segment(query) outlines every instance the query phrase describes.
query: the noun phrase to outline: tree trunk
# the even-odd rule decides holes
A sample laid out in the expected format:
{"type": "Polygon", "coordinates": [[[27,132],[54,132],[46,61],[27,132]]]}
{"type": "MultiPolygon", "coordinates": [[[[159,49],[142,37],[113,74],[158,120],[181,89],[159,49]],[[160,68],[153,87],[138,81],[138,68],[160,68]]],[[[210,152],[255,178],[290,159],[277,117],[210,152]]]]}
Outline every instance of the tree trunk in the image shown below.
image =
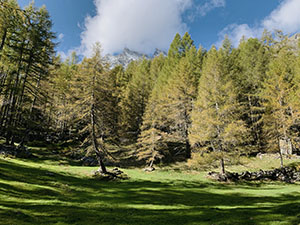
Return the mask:
{"type": "MultiPolygon", "coordinates": [[[[32,120],[33,110],[35,106],[37,100],[37,96],[35,96],[31,105],[30,111],[29,114],[29,121],[25,124],[26,130],[22,138],[20,145],[23,146],[24,146],[25,142],[27,141],[28,137],[31,132],[29,126],[28,127],[28,122],[30,122],[32,120]]],[[[40,85],[41,76],[40,76],[37,82],[36,87],[38,89],[40,85]]]]}
{"type": "Polygon", "coordinates": [[[7,87],[3,94],[4,96],[2,103],[2,105],[0,111],[0,134],[4,134],[5,133],[3,129],[5,126],[5,121],[7,112],[9,105],[10,87],[12,80],[13,79],[8,79],[7,85],[6,85],[7,87]]]}
{"type": "Polygon", "coordinates": [[[153,166],[153,165],[155,158],[153,158],[150,163],[149,166],[151,169],[153,166]]]}
{"type": "Polygon", "coordinates": [[[280,142],[280,138],[278,138],[278,144],[280,159],[280,164],[282,169],[284,166],[283,160],[283,156],[281,150],[280,142]]]}
{"type": "Polygon", "coordinates": [[[186,158],[191,158],[191,147],[188,139],[187,137],[185,142],[187,143],[185,143],[186,147],[186,158]]]}
{"type": "MultiPolygon", "coordinates": [[[[97,160],[99,165],[99,169],[98,169],[100,172],[105,174],[106,172],[107,174],[107,170],[104,163],[103,162],[102,158],[100,154],[99,150],[94,151],[96,152],[97,160]]],[[[93,147],[96,149],[98,148],[93,147]]]]}
{"type": "Polygon", "coordinates": [[[280,160],[281,168],[285,167],[284,166],[283,161],[283,156],[280,150],[280,160]]]}
{"type": "MultiPolygon", "coordinates": [[[[280,141],[280,137],[284,136],[283,137],[285,141],[288,139],[287,134],[287,130],[286,125],[284,120],[281,121],[281,122],[283,125],[283,134],[282,136],[282,132],[278,138],[277,136],[278,145],[279,149],[280,159],[281,168],[283,168],[284,164],[283,166],[283,158],[281,146],[280,141]]],[[[281,118],[285,118],[285,112],[286,114],[284,107],[283,109],[284,105],[283,97],[281,96],[279,100],[279,103],[281,107],[280,111],[282,116],[281,117],[281,118]]],[[[280,126],[277,125],[277,127],[280,127],[280,126]]],[[[279,130],[278,128],[276,129],[279,130]]]]}
{"type": "MultiPolygon", "coordinates": [[[[2,51],[2,49],[3,49],[7,34],[7,28],[4,29],[4,34],[3,34],[0,47],[0,51],[2,51]]],[[[0,57],[1,59],[1,54],[0,57]]]]}
{"type": "MultiPolygon", "coordinates": [[[[32,64],[33,50],[31,48],[30,55],[27,67],[25,73],[25,75],[23,79],[23,83],[21,85],[21,81],[20,79],[21,91],[19,98],[18,96],[18,101],[16,101],[16,115],[13,121],[13,122],[12,126],[15,127],[18,122],[21,121],[22,113],[22,107],[25,91],[26,84],[30,69],[32,64]]],[[[10,142],[14,142],[14,134],[13,133],[11,138],[13,140],[10,142]]],[[[36,98],[36,97],[37,96],[33,97],[36,98]]]]}
{"type": "MultiPolygon", "coordinates": [[[[90,111],[91,117],[91,127],[92,127],[91,131],[93,147],[96,154],[99,165],[99,171],[103,173],[107,173],[107,171],[105,165],[104,165],[102,157],[98,147],[98,143],[96,135],[96,131],[95,126],[96,126],[95,113],[95,96],[94,91],[93,89],[92,91],[92,98],[91,113],[90,111]]],[[[95,75],[93,78],[93,88],[94,90],[95,84],[95,75]]]]}
{"type": "Polygon", "coordinates": [[[95,133],[95,129],[94,116],[95,115],[91,114],[92,128],[92,137],[93,147],[96,154],[97,160],[99,164],[99,171],[101,171],[103,173],[107,173],[107,171],[105,165],[104,165],[102,157],[98,147],[98,144],[97,139],[95,133]]]}
{"type": "MultiPolygon", "coordinates": [[[[32,63],[33,51],[31,48],[29,60],[26,70],[25,75],[23,79],[23,82],[21,88],[21,92],[19,100],[17,107],[18,111],[19,111],[18,114],[22,113],[20,112],[21,104],[22,106],[24,96],[25,90],[27,79],[28,76],[31,68],[32,63]]],[[[39,78],[38,83],[40,79],[40,75],[39,78]]]]}
{"type": "Polygon", "coordinates": [[[186,154],[186,158],[191,158],[191,148],[188,136],[189,135],[188,130],[188,124],[190,123],[190,119],[186,108],[188,107],[186,106],[185,105],[184,116],[184,127],[185,131],[184,129],[185,140],[186,154]]]}
{"type": "MultiPolygon", "coordinates": [[[[225,167],[224,160],[223,156],[220,160],[220,166],[222,175],[223,174],[225,174],[225,167]]],[[[218,150],[221,154],[223,152],[223,148],[222,143],[219,143],[219,147],[218,150]]],[[[217,127],[218,139],[221,135],[221,133],[219,125],[217,127]]],[[[217,114],[219,114],[219,106],[217,102],[215,105],[215,106],[217,114]]]]}
{"type": "Polygon", "coordinates": [[[20,74],[22,69],[21,67],[23,58],[23,54],[25,42],[25,39],[24,39],[21,45],[20,54],[18,65],[18,70],[16,73],[16,77],[14,85],[12,89],[11,88],[10,102],[10,106],[8,111],[7,120],[7,130],[6,139],[9,140],[11,139],[12,135],[12,129],[11,124],[12,126],[13,121],[16,111],[16,104],[18,96],[20,81],[20,74]]]}
{"type": "Polygon", "coordinates": [[[224,160],[222,157],[220,160],[220,166],[222,175],[223,174],[225,174],[225,169],[224,160]]]}
{"type": "Polygon", "coordinates": [[[5,85],[8,74],[8,70],[6,73],[3,68],[1,71],[0,77],[1,75],[0,88],[0,95],[1,95],[4,88],[4,84],[5,85]]]}

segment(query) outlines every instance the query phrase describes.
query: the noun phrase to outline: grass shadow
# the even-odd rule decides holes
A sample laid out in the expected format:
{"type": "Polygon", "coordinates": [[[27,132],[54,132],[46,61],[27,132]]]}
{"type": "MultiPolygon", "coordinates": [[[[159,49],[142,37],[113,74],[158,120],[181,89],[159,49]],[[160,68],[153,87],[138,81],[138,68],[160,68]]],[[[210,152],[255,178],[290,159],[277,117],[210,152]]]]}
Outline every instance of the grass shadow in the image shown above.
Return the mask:
{"type": "MultiPolygon", "coordinates": [[[[270,224],[274,223],[287,224],[300,224],[300,192],[281,194],[278,189],[285,186],[268,186],[264,184],[258,184],[250,185],[246,183],[234,184],[226,184],[211,182],[203,180],[195,181],[189,181],[184,179],[155,181],[139,179],[135,179],[119,182],[104,182],[61,171],[55,172],[48,169],[23,165],[13,161],[0,159],[0,224],[152,224],[259,224],[270,224]],[[265,196],[259,193],[276,190],[276,194],[265,196]]],[[[286,185],[296,190],[297,186],[286,185]]]]}

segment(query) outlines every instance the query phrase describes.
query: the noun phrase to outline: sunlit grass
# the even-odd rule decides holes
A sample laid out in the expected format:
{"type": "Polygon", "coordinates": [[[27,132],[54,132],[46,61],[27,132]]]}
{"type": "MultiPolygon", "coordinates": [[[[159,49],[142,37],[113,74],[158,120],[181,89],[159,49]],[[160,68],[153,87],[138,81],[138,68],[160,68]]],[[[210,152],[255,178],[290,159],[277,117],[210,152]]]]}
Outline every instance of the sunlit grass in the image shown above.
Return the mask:
{"type": "MultiPolygon", "coordinates": [[[[115,182],[105,182],[91,179],[91,172],[98,168],[82,167],[77,163],[53,154],[45,149],[34,149],[36,158],[27,160],[13,159],[0,159],[0,224],[152,224],[286,224],[300,224],[300,190],[298,184],[287,184],[275,182],[271,183],[230,183],[226,184],[218,183],[208,180],[205,172],[158,170],[148,174],[139,169],[123,169],[130,176],[130,180],[115,182]]],[[[256,160],[246,162],[256,167],[261,163],[256,160]]],[[[227,168],[242,170],[242,166],[227,168]]]]}

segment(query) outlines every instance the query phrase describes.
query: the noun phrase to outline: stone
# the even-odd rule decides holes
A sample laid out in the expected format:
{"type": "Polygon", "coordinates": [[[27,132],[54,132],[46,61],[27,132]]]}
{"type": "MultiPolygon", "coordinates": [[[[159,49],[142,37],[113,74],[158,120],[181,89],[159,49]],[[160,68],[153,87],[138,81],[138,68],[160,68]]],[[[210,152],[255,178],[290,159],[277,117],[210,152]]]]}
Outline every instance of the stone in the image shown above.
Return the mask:
{"type": "Polygon", "coordinates": [[[147,167],[143,169],[145,170],[143,171],[148,172],[152,172],[156,169],[153,167],[147,167]]]}
{"type": "Polygon", "coordinates": [[[0,154],[4,156],[5,157],[9,157],[26,158],[32,158],[33,156],[29,149],[27,147],[23,146],[16,146],[4,145],[0,145],[0,154]]]}
{"type": "Polygon", "coordinates": [[[94,171],[92,175],[94,179],[105,181],[121,180],[125,180],[129,179],[128,175],[127,175],[122,171],[117,168],[113,168],[115,169],[108,171],[105,173],[104,173],[101,171],[100,170],[94,171]]]}
{"type": "Polygon", "coordinates": [[[125,173],[118,168],[115,168],[111,171],[114,173],[118,175],[123,174],[121,173],[125,173]]]}
{"type": "Polygon", "coordinates": [[[261,170],[256,172],[251,172],[247,171],[240,173],[236,173],[226,172],[225,174],[221,174],[216,172],[210,172],[208,173],[208,177],[215,180],[223,182],[228,181],[233,181],[233,182],[246,180],[247,181],[255,181],[260,180],[264,181],[265,180],[280,181],[288,183],[293,183],[299,181],[300,181],[300,170],[295,167],[284,167],[282,168],[278,168],[273,170],[265,171],[261,170]]]}

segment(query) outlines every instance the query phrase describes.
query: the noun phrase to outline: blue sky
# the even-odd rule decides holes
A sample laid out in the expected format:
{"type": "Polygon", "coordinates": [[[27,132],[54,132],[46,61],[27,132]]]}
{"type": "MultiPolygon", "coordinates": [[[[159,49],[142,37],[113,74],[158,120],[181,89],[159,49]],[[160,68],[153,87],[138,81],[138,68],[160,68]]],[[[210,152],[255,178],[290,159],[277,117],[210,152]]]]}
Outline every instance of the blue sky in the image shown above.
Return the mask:
{"type": "MultiPolygon", "coordinates": [[[[237,45],[242,36],[251,37],[259,37],[263,29],[280,29],[287,33],[293,34],[300,31],[300,0],[93,0],[34,0],[37,7],[46,5],[54,24],[53,31],[57,33],[59,44],[56,50],[65,56],[75,49],[80,54],[88,56],[91,51],[91,47],[95,41],[101,42],[105,53],[118,53],[125,47],[141,52],[151,54],[156,47],[166,51],[176,32],[183,33],[188,31],[197,46],[201,45],[208,49],[214,44],[218,46],[226,33],[232,40],[233,44],[237,45]]],[[[29,4],[32,0],[18,0],[19,4],[23,7],[29,4]]]]}

